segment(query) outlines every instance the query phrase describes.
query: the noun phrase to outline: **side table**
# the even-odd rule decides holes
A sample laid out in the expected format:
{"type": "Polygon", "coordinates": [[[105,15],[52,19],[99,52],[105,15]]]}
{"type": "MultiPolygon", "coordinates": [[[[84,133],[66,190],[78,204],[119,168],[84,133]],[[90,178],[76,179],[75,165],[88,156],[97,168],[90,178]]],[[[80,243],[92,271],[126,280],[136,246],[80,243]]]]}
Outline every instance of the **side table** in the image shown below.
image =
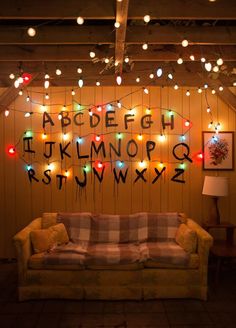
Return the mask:
{"type": "Polygon", "coordinates": [[[220,241],[214,240],[213,246],[211,247],[210,251],[217,259],[217,264],[215,276],[215,283],[217,284],[219,281],[219,277],[222,261],[226,258],[231,259],[235,257],[236,257],[236,247],[234,244],[234,229],[236,229],[236,225],[232,224],[228,222],[224,222],[215,225],[211,224],[207,224],[203,225],[204,229],[209,232],[210,229],[222,229],[226,231],[226,240],[224,241],[220,241]]]}

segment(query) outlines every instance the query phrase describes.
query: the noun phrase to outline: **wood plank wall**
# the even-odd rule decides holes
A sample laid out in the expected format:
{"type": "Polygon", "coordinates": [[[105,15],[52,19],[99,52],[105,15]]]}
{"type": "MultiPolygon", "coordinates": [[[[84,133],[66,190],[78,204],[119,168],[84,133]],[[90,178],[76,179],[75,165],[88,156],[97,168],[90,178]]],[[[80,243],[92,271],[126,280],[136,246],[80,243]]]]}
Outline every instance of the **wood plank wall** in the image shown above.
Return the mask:
{"type": "MultiPolygon", "coordinates": [[[[86,188],[80,190],[76,184],[73,176],[77,175],[81,178],[83,160],[78,161],[75,143],[67,150],[73,155],[71,159],[67,158],[61,162],[55,162],[55,172],[62,172],[68,167],[71,174],[62,190],[58,190],[54,172],[52,172],[52,184],[46,185],[41,182],[30,184],[27,176],[26,163],[32,162],[37,175],[41,181],[47,162],[43,156],[44,146],[41,137],[42,131],[42,115],[39,104],[44,102],[44,90],[39,88],[33,88],[28,91],[32,102],[26,102],[26,93],[11,104],[10,116],[6,118],[2,112],[0,116],[0,208],[0,258],[14,257],[14,250],[12,246],[12,238],[14,234],[26,225],[34,218],[48,211],[87,211],[107,213],[132,213],[142,211],[178,211],[185,212],[191,217],[200,223],[206,218],[212,199],[201,194],[204,176],[217,174],[228,177],[230,181],[230,194],[219,202],[222,219],[231,221],[236,224],[235,207],[236,199],[236,176],[235,171],[203,171],[201,162],[194,160],[193,164],[187,163],[184,178],[186,182],[182,184],[171,181],[175,168],[180,166],[172,156],[172,147],[179,142],[179,136],[186,129],[178,113],[192,122],[192,127],[186,135],[186,142],[190,147],[192,157],[202,149],[202,131],[209,131],[208,126],[210,118],[206,111],[206,95],[216,122],[220,121],[223,131],[235,131],[236,123],[236,116],[234,111],[217,96],[210,92],[199,94],[195,88],[190,88],[191,96],[186,98],[187,87],[176,90],[169,88],[150,87],[148,95],[144,94],[142,89],[135,87],[86,87],[77,90],[73,100],[71,95],[71,88],[51,88],[50,93],[50,100],[45,102],[49,105],[48,112],[52,114],[55,126],[45,128],[50,136],[48,140],[53,140],[57,142],[55,159],[59,159],[58,144],[61,140],[61,134],[62,130],[56,113],[60,111],[63,104],[70,104],[74,100],[82,104],[101,104],[125,97],[122,101],[124,108],[116,110],[116,120],[120,126],[110,129],[104,127],[104,114],[100,114],[102,124],[91,130],[87,123],[81,127],[71,125],[65,129],[71,136],[86,135],[91,132],[101,134],[113,131],[111,134],[103,135],[106,146],[110,141],[117,144],[115,132],[125,132],[123,121],[124,114],[128,113],[130,108],[136,107],[135,123],[129,124],[128,134],[123,134],[122,145],[122,158],[125,162],[125,168],[129,169],[126,183],[117,185],[114,181],[112,168],[116,167],[116,163],[106,163],[103,183],[100,184],[91,172],[88,173],[88,182],[86,188]],[[129,163],[125,150],[127,140],[134,138],[140,147],[136,160],[146,159],[145,144],[146,140],[153,140],[157,142],[154,159],[161,161],[167,166],[165,173],[155,184],[151,183],[155,176],[154,169],[159,163],[150,161],[146,175],[147,183],[140,181],[134,184],[136,176],[135,169],[139,168],[137,162],[129,163]],[[160,116],[163,112],[168,121],[167,111],[160,111],[159,107],[172,109],[175,113],[175,129],[166,131],[167,139],[161,144],[156,138],[161,132],[160,116]],[[33,132],[33,147],[36,151],[36,156],[25,154],[22,162],[22,139],[24,132],[30,128],[33,132]],[[142,112],[143,116],[147,107],[156,108],[152,110],[154,122],[152,128],[145,131],[141,129],[139,121],[142,112]],[[18,154],[12,157],[7,154],[7,145],[18,143],[18,154]],[[22,112],[36,111],[30,118],[25,118],[22,112]],[[137,140],[137,133],[145,133],[142,141],[137,140]]],[[[87,153],[92,136],[88,135],[81,146],[82,152],[87,153]]],[[[87,121],[89,116],[86,112],[83,117],[87,121]]]]}

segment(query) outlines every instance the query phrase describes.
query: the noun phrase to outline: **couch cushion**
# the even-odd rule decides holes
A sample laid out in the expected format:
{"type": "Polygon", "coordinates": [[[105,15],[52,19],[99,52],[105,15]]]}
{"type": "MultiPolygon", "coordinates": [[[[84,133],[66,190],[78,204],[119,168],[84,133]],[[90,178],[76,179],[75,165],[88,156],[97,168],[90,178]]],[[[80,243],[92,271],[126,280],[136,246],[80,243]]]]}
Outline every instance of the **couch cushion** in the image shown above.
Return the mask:
{"type": "Polygon", "coordinates": [[[189,254],[181,247],[175,242],[149,242],[145,243],[140,244],[140,252],[141,260],[144,261],[151,260],[155,261],[159,263],[164,263],[176,265],[182,265],[186,266],[188,264],[189,260],[189,254]]]}
{"type": "Polygon", "coordinates": [[[42,229],[46,229],[56,224],[57,224],[57,215],[59,214],[55,213],[43,213],[42,218],[42,229]]]}
{"type": "Polygon", "coordinates": [[[175,264],[171,263],[159,262],[157,258],[157,260],[148,260],[143,263],[144,267],[147,268],[161,268],[170,269],[168,268],[181,269],[185,268],[188,269],[197,269],[199,266],[200,259],[198,254],[190,254],[188,262],[184,264],[175,264]]]}
{"type": "Polygon", "coordinates": [[[69,237],[72,242],[77,243],[81,241],[88,242],[92,241],[91,240],[91,223],[92,217],[91,213],[87,212],[83,212],[79,213],[58,213],[57,220],[57,222],[62,222],[65,226],[67,230],[69,237]]]}
{"type": "Polygon", "coordinates": [[[197,244],[197,235],[195,231],[190,229],[186,224],[181,224],[177,230],[175,239],[178,244],[187,252],[190,253],[194,253],[196,252],[197,244]]]}
{"type": "Polygon", "coordinates": [[[124,244],[104,243],[94,244],[89,246],[85,264],[87,265],[85,266],[94,265],[98,266],[102,265],[130,264],[135,263],[140,261],[140,257],[139,246],[134,244],[124,244]]]}
{"type": "Polygon", "coordinates": [[[33,247],[35,253],[40,253],[48,250],[57,245],[60,245],[68,242],[69,240],[65,227],[62,223],[60,224],[54,225],[47,229],[40,229],[32,230],[30,234],[30,236],[33,247]]]}

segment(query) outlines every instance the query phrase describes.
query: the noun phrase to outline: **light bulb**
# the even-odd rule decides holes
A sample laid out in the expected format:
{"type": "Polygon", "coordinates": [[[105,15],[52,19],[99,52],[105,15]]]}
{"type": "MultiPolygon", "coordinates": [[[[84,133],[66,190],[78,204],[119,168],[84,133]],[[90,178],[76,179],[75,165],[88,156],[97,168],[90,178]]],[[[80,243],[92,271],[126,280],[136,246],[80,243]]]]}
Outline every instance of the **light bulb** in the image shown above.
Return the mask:
{"type": "Polygon", "coordinates": [[[210,113],[211,111],[210,107],[208,106],[206,111],[208,112],[206,113],[210,113]]]}
{"type": "Polygon", "coordinates": [[[158,68],[156,72],[157,77],[160,78],[162,76],[163,72],[162,68],[158,68]]]}
{"type": "Polygon", "coordinates": [[[81,89],[83,86],[83,79],[81,77],[78,81],[78,84],[81,89]]]}
{"type": "Polygon", "coordinates": [[[146,109],[146,114],[151,114],[151,109],[149,108],[146,109]]]}
{"type": "Polygon", "coordinates": [[[213,69],[213,71],[217,73],[218,71],[219,73],[219,67],[218,66],[214,66],[213,69]]]}
{"type": "Polygon", "coordinates": [[[208,88],[208,84],[204,84],[204,88],[207,89],[208,88]]]}
{"type": "Polygon", "coordinates": [[[118,140],[119,139],[122,139],[122,134],[119,132],[117,135],[118,140]]]}
{"type": "Polygon", "coordinates": [[[115,63],[116,68],[119,64],[119,61],[116,60],[115,63]]]}
{"type": "Polygon", "coordinates": [[[120,22],[116,21],[114,24],[114,27],[118,29],[120,26],[120,22]]]}
{"type": "Polygon", "coordinates": [[[140,169],[141,168],[145,167],[145,162],[144,161],[140,161],[139,164],[140,169]]]}
{"type": "Polygon", "coordinates": [[[97,165],[97,166],[100,170],[103,166],[102,162],[98,162],[97,165]]]}
{"type": "Polygon", "coordinates": [[[223,86],[220,86],[219,89],[219,91],[223,91],[224,87],[223,89],[223,86]]]}
{"type": "Polygon", "coordinates": [[[208,63],[205,63],[204,68],[205,66],[206,71],[210,72],[212,68],[212,64],[210,62],[206,62],[208,63]]]}
{"type": "Polygon", "coordinates": [[[125,57],[124,61],[126,62],[124,63],[128,63],[129,61],[129,57],[125,57]]]}
{"type": "Polygon", "coordinates": [[[20,76],[18,79],[18,80],[21,85],[24,81],[24,79],[20,76]]]}
{"type": "Polygon", "coordinates": [[[14,79],[15,77],[15,76],[12,72],[9,76],[10,79],[14,79]]]}
{"type": "Polygon", "coordinates": [[[91,109],[89,109],[89,116],[93,116],[93,111],[92,113],[91,109]]]}
{"type": "Polygon", "coordinates": [[[159,138],[158,136],[159,141],[163,142],[164,140],[165,142],[165,136],[166,135],[163,134],[159,135],[159,138]]]}
{"type": "Polygon", "coordinates": [[[96,81],[96,86],[100,86],[100,82],[98,81],[96,81]]]}
{"type": "Polygon", "coordinates": [[[46,73],[44,77],[44,79],[49,79],[50,77],[48,73],[46,73]]]}
{"type": "Polygon", "coordinates": [[[42,134],[42,138],[44,141],[47,137],[47,134],[45,133],[42,134]]]}
{"type": "Polygon", "coordinates": [[[124,166],[124,162],[122,161],[118,161],[118,164],[117,164],[119,168],[123,168],[124,166]]]}
{"type": "Polygon", "coordinates": [[[141,82],[140,81],[140,77],[137,77],[136,80],[137,83],[141,82]]]}
{"type": "Polygon", "coordinates": [[[198,93],[201,94],[202,93],[202,89],[200,88],[198,88],[198,93]]]}
{"type": "Polygon", "coordinates": [[[96,135],[95,139],[97,142],[101,140],[101,137],[98,135],[96,135]]]}
{"type": "Polygon", "coordinates": [[[203,63],[207,62],[206,61],[206,60],[203,56],[201,59],[202,64],[203,63]]]}
{"type": "Polygon", "coordinates": [[[27,95],[26,101],[29,102],[30,101],[30,97],[28,96],[27,95]]]}
{"type": "Polygon", "coordinates": [[[109,58],[105,58],[104,61],[107,65],[109,62],[109,58]]]}
{"type": "Polygon", "coordinates": [[[147,50],[148,48],[148,44],[146,43],[145,42],[142,46],[143,51],[144,50],[147,50]]]}
{"type": "Polygon", "coordinates": [[[14,146],[10,146],[8,149],[9,156],[10,155],[15,155],[16,151],[16,150],[14,146]]]}
{"type": "Polygon", "coordinates": [[[83,139],[80,137],[78,137],[77,141],[80,145],[81,144],[83,143],[83,139]]]}
{"type": "Polygon", "coordinates": [[[20,84],[18,80],[18,79],[14,81],[14,84],[15,88],[18,88],[20,84]]]}
{"type": "Polygon", "coordinates": [[[188,40],[185,39],[182,41],[182,45],[183,47],[187,47],[189,43],[188,40]]]}
{"type": "Polygon", "coordinates": [[[178,64],[182,64],[183,63],[183,59],[182,58],[178,58],[177,62],[178,64]]]}
{"type": "Polygon", "coordinates": [[[181,141],[185,141],[186,139],[185,135],[183,133],[180,137],[181,141]]]}
{"type": "Polygon", "coordinates": [[[94,51],[90,51],[89,55],[90,55],[91,58],[94,58],[96,55],[94,51]]]}
{"type": "Polygon", "coordinates": [[[75,94],[75,92],[72,88],[71,93],[71,95],[74,96],[75,94]]]}
{"type": "Polygon", "coordinates": [[[100,112],[102,111],[102,107],[100,106],[101,105],[97,106],[97,111],[100,112]]]}
{"type": "Polygon", "coordinates": [[[63,105],[62,110],[62,111],[66,111],[67,110],[66,105],[63,105]]]}
{"type": "Polygon", "coordinates": [[[184,124],[187,128],[188,127],[190,126],[190,121],[188,120],[186,120],[184,124]]]}
{"type": "Polygon", "coordinates": [[[233,86],[236,86],[236,81],[234,81],[233,84],[233,86]]]}
{"type": "Polygon", "coordinates": [[[49,100],[47,99],[49,99],[49,94],[47,92],[45,95],[45,99],[49,100]]]}
{"type": "Polygon", "coordinates": [[[131,115],[135,115],[136,113],[136,112],[135,108],[131,108],[133,109],[130,109],[130,113],[131,115]]]}
{"type": "Polygon", "coordinates": [[[51,170],[52,171],[55,167],[53,163],[49,163],[48,166],[48,170],[51,170]]]}
{"type": "Polygon", "coordinates": [[[117,101],[117,107],[120,108],[122,107],[122,105],[120,101],[117,101]]]}
{"type": "Polygon", "coordinates": [[[68,134],[67,133],[63,133],[62,137],[64,141],[68,140],[68,134]]]}
{"type": "Polygon", "coordinates": [[[212,128],[213,122],[211,122],[208,124],[208,128],[212,128]]]}
{"type": "Polygon", "coordinates": [[[5,113],[5,117],[8,117],[10,113],[10,111],[9,110],[5,110],[4,115],[5,113]]]}
{"type": "Polygon", "coordinates": [[[170,73],[168,74],[168,78],[172,80],[173,79],[173,75],[174,74],[170,73]]]}
{"type": "Polygon", "coordinates": [[[62,118],[62,114],[60,114],[62,113],[58,114],[58,120],[61,120],[62,118]]]}
{"type": "Polygon", "coordinates": [[[153,79],[154,78],[154,74],[152,72],[149,76],[150,79],[153,79]]]}
{"type": "Polygon", "coordinates": [[[143,89],[143,90],[145,94],[149,94],[149,90],[146,88],[143,89]]]}
{"type": "Polygon", "coordinates": [[[216,62],[218,66],[224,65],[223,64],[223,60],[224,59],[220,58],[216,60],[218,61],[216,62]]]}
{"type": "Polygon", "coordinates": [[[195,60],[195,56],[194,55],[190,55],[190,58],[193,62],[195,60]]]}
{"type": "Polygon", "coordinates": [[[122,79],[120,75],[117,75],[116,80],[117,84],[120,85],[121,85],[122,81],[122,79]]]}
{"type": "Polygon", "coordinates": [[[61,70],[57,68],[56,71],[56,75],[60,76],[62,73],[62,71],[61,70]]]}
{"type": "Polygon", "coordinates": [[[70,173],[67,169],[65,172],[65,176],[68,177],[70,176],[70,173]]]}
{"type": "Polygon", "coordinates": [[[146,23],[150,22],[151,17],[149,16],[151,15],[145,15],[143,18],[144,22],[146,23]]]}
{"type": "Polygon", "coordinates": [[[216,94],[216,92],[213,88],[211,92],[213,95],[216,94]]]}
{"type": "Polygon", "coordinates": [[[42,105],[40,106],[41,112],[46,112],[47,110],[46,106],[44,105],[42,105]]]}
{"type": "Polygon", "coordinates": [[[186,96],[190,96],[190,91],[188,89],[186,92],[186,96]]]}
{"type": "Polygon", "coordinates": [[[84,21],[84,18],[80,16],[78,17],[77,18],[77,24],[79,25],[83,25],[84,21]]]}
{"type": "Polygon", "coordinates": [[[44,88],[47,89],[48,89],[50,84],[49,80],[45,80],[44,83],[44,88]]]}
{"type": "Polygon", "coordinates": [[[78,67],[77,69],[77,73],[81,74],[82,72],[82,68],[78,67]]]}
{"type": "Polygon", "coordinates": [[[18,93],[19,96],[22,96],[23,94],[23,90],[21,89],[18,93]]]}
{"type": "Polygon", "coordinates": [[[34,37],[36,34],[36,30],[32,27],[31,27],[27,29],[27,33],[30,37],[34,37]]]}
{"type": "Polygon", "coordinates": [[[177,84],[175,84],[174,87],[175,91],[176,90],[179,88],[177,84]]]}
{"type": "Polygon", "coordinates": [[[31,116],[31,113],[30,112],[26,112],[24,116],[27,118],[31,116]]]}
{"type": "Polygon", "coordinates": [[[137,139],[141,141],[143,138],[142,134],[139,134],[137,137],[137,139]]]}

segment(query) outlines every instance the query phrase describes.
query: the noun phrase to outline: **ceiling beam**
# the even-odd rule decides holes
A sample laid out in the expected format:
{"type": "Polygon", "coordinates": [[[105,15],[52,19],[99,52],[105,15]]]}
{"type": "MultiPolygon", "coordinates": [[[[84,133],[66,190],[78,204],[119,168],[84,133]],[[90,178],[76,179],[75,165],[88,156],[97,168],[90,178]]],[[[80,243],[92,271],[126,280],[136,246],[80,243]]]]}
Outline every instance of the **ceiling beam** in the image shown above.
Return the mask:
{"type": "MultiPolygon", "coordinates": [[[[141,44],[145,42],[149,44],[172,44],[177,45],[181,44],[183,38],[187,38],[190,45],[236,45],[236,27],[232,26],[231,27],[213,26],[209,27],[197,26],[192,27],[172,26],[159,26],[155,25],[145,26],[130,26],[126,29],[126,25],[125,14],[120,9],[117,13],[117,20],[122,21],[120,28],[114,31],[114,26],[42,26],[37,28],[37,34],[33,38],[27,35],[27,28],[22,28],[11,26],[0,26],[0,45],[48,45],[87,44],[115,44],[115,34],[117,40],[122,38],[122,44],[141,44]],[[125,34],[126,30],[126,39],[124,38],[125,34]]],[[[121,3],[117,2],[117,6],[125,5],[124,1],[121,3]]]]}
{"type": "MultiPolygon", "coordinates": [[[[81,16],[87,19],[115,19],[115,1],[107,0],[88,0],[84,1],[70,0],[69,5],[67,0],[49,0],[45,5],[40,5],[36,2],[31,0],[9,0],[2,3],[0,9],[0,19],[55,19],[59,20],[64,19],[76,19],[77,16],[81,16]]],[[[130,0],[130,6],[128,19],[143,19],[144,14],[150,14],[153,19],[224,19],[224,20],[236,18],[236,2],[233,0],[228,0],[211,2],[204,0],[184,0],[170,0],[167,6],[166,0],[144,0],[130,0]],[[147,13],[147,8],[149,9],[147,13]]]]}
{"type": "Polygon", "coordinates": [[[118,71],[120,75],[122,72],[124,56],[125,43],[126,33],[127,20],[129,4],[129,0],[124,0],[121,2],[117,1],[116,4],[116,22],[120,23],[120,27],[116,29],[116,33],[115,54],[115,61],[118,65],[117,67],[117,71],[118,71]]]}
{"type": "MultiPolygon", "coordinates": [[[[91,58],[89,57],[89,53],[92,48],[95,51],[97,60],[101,60],[106,57],[110,57],[114,56],[114,48],[112,48],[107,45],[95,45],[97,46],[83,45],[79,46],[73,45],[52,45],[42,46],[38,45],[34,46],[14,46],[7,45],[5,46],[0,46],[0,61],[26,61],[30,62],[35,61],[55,61],[53,62],[62,61],[78,61],[91,62],[91,58]]],[[[185,49],[180,46],[171,46],[157,45],[149,46],[148,50],[144,51],[140,45],[131,45],[126,48],[126,54],[134,61],[176,61],[181,56],[186,61],[190,61],[189,55],[193,54],[198,62],[202,56],[206,57],[208,61],[214,61],[221,57],[226,61],[236,61],[236,46],[223,46],[219,47],[209,46],[192,46],[185,49]]]]}

